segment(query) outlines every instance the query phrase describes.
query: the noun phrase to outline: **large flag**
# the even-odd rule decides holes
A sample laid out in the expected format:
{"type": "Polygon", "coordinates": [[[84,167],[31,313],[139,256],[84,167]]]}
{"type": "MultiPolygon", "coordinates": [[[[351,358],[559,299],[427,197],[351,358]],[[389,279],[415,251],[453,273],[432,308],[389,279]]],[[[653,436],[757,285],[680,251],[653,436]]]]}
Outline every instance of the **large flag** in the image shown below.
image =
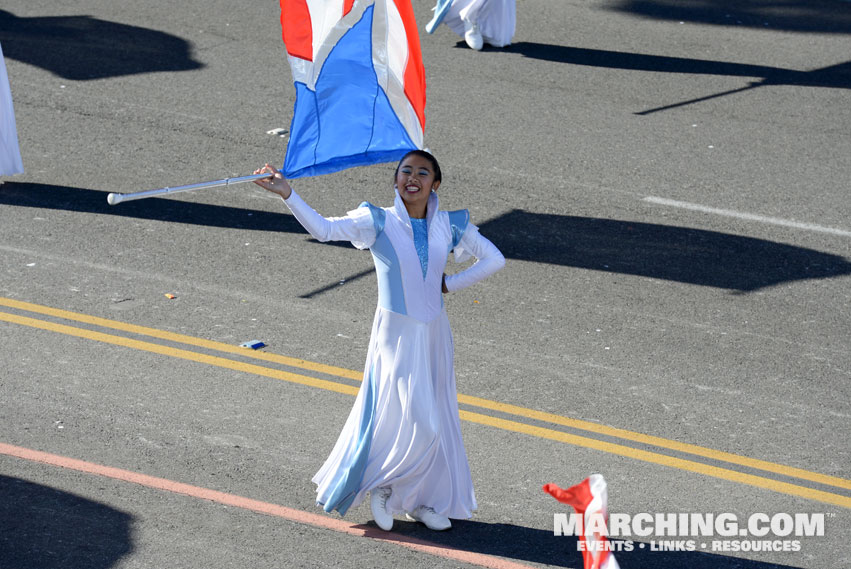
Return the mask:
{"type": "Polygon", "coordinates": [[[591,529],[594,525],[591,518],[598,515],[604,522],[608,522],[607,501],[607,485],[602,475],[594,474],[577,484],[567,489],[563,489],[554,484],[547,484],[543,486],[543,490],[550,494],[560,502],[571,505],[583,519],[579,540],[583,543],[582,550],[584,569],[620,569],[615,556],[608,551],[608,540],[605,533],[597,532],[591,529]]]}
{"type": "Polygon", "coordinates": [[[331,173],[351,167],[398,160],[406,151],[422,148],[425,119],[425,78],[416,23],[410,0],[280,0],[283,37],[296,89],[296,99],[283,170],[285,176],[291,178],[331,173]]]}

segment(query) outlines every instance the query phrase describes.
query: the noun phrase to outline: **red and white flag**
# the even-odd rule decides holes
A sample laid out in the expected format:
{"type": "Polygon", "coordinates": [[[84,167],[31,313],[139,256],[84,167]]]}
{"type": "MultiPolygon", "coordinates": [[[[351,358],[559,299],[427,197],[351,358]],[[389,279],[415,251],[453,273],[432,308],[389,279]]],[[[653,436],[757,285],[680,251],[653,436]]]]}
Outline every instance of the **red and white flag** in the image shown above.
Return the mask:
{"type": "Polygon", "coordinates": [[[397,161],[410,150],[423,148],[425,119],[426,83],[415,14],[410,0],[280,0],[282,32],[296,90],[296,98],[287,150],[282,171],[287,178],[326,174],[357,166],[397,161]]]}
{"type": "Polygon", "coordinates": [[[584,564],[584,569],[620,569],[615,557],[609,550],[604,524],[603,532],[599,531],[601,525],[590,522],[595,517],[601,518],[607,525],[608,520],[607,505],[607,485],[602,475],[594,474],[577,484],[567,489],[563,489],[553,484],[547,484],[543,486],[543,490],[550,494],[560,502],[571,505],[582,518],[579,538],[581,546],[584,564]]]}

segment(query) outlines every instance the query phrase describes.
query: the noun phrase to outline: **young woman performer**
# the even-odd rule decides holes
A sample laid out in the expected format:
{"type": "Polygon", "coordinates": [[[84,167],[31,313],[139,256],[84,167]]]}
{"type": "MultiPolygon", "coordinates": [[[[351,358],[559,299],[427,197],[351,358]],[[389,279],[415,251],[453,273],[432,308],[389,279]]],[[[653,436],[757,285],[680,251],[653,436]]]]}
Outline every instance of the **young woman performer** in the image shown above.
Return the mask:
{"type": "Polygon", "coordinates": [[[471,476],[461,436],[453,360],[454,348],[449,323],[441,294],[465,288],[499,270],[504,264],[503,254],[470,223],[468,211],[440,211],[436,192],[441,183],[440,167],[432,154],[417,150],[404,155],[395,172],[395,205],[383,209],[366,202],[343,217],[325,218],[313,210],[292,190],[282,175],[268,164],[254,173],[275,173],[273,178],[254,181],[260,186],[281,196],[299,222],[319,241],[350,240],[358,249],[370,248],[376,268],[379,292],[363,383],[350,414],[332,452],[313,479],[317,486],[317,501],[328,513],[336,509],[343,516],[350,507],[359,505],[369,492],[373,516],[378,526],[387,531],[392,529],[394,515],[404,514],[434,530],[450,529],[450,518],[469,519],[476,505],[471,476]],[[451,250],[459,262],[475,256],[477,262],[457,274],[446,277],[444,269],[451,250]]]}

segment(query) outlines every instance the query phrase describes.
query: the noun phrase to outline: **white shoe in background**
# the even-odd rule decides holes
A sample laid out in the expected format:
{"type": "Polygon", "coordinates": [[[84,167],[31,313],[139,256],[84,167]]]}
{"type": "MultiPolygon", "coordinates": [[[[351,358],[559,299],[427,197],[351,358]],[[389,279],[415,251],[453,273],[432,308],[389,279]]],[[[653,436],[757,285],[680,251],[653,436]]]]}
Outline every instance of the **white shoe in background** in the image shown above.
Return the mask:
{"type": "Polygon", "coordinates": [[[472,22],[465,19],[464,21],[465,31],[464,37],[467,44],[470,48],[478,51],[483,48],[483,38],[480,32],[479,27],[477,22],[472,22]]]}

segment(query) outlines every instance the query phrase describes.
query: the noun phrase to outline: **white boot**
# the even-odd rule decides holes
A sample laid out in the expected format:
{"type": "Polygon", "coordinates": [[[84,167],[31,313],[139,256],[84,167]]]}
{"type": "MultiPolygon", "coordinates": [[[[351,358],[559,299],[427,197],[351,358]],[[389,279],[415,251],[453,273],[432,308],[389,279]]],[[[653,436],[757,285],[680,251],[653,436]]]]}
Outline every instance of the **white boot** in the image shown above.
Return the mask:
{"type": "Polygon", "coordinates": [[[430,529],[436,531],[443,531],[451,528],[451,522],[447,517],[437,514],[433,508],[424,506],[419,506],[412,512],[406,513],[406,517],[411,520],[420,522],[426,525],[430,529]]]}
{"type": "Polygon", "coordinates": [[[386,503],[393,491],[389,488],[377,488],[371,491],[371,508],[374,520],[379,527],[384,531],[388,531],[392,530],[394,520],[392,515],[386,511],[386,503]]]}
{"type": "Polygon", "coordinates": [[[483,38],[480,32],[477,22],[473,22],[465,19],[463,21],[465,29],[464,37],[467,44],[470,48],[478,51],[483,48],[483,38]]]}

